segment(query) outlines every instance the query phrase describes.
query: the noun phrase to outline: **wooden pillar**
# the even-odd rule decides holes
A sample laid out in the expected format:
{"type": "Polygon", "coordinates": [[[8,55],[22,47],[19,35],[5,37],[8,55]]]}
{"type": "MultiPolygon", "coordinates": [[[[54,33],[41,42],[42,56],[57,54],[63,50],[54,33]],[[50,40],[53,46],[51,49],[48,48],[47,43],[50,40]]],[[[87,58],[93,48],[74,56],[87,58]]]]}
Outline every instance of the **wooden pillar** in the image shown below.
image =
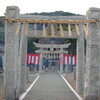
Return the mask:
{"type": "MultiPolygon", "coordinates": [[[[100,22],[98,23],[98,27],[96,23],[91,23],[88,25],[89,33],[88,37],[87,38],[87,52],[86,56],[89,58],[86,58],[86,71],[87,69],[86,73],[85,86],[84,96],[84,100],[99,100],[99,83],[100,79],[99,72],[100,74],[99,68],[100,70],[100,22]]],[[[87,18],[91,20],[92,19],[98,19],[100,20],[100,9],[96,8],[90,8],[87,12],[87,18]]]]}
{"type": "MultiPolygon", "coordinates": [[[[18,61],[18,52],[19,46],[18,48],[19,39],[18,35],[15,35],[16,30],[18,25],[18,23],[14,22],[10,23],[9,21],[5,21],[5,55],[4,70],[4,84],[5,90],[4,88],[5,92],[5,100],[14,100],[18,99],[18,86],[17,75],[18,75],[16,71],[18,63],[15,61],[18,61]]],[[[5,17],[8,18],[19,18],[19,8],[15,6],[8,6],[6,10],[6,12],[5,17]]]]}

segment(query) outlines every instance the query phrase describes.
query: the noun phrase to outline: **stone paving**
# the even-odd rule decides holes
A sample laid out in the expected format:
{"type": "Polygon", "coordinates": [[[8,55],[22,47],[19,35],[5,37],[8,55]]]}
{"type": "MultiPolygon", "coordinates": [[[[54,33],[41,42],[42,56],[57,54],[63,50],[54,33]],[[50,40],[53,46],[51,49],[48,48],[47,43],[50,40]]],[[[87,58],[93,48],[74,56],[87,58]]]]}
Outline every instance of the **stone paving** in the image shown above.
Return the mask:
{"type": "Polygon", "coordinates": [[[78,99],[73,93],[61,77],[59,73],[56,71],[49,71],[45,72],[44,71],[41,75],[40,73],[40,76],[36,83],[35,84],[29,92],[24,99],[25,100],[78,100],[78,99]]]}

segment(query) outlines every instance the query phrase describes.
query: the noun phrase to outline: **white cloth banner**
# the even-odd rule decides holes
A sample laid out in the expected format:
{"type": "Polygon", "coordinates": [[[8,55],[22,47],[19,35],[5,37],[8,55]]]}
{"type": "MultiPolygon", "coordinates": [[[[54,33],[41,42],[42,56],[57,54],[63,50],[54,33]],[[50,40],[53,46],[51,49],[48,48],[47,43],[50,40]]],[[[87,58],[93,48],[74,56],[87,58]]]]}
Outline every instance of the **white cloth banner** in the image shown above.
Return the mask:
{"type": "Polygon", "coordinates": [[[69,57],[65,56],[65,64],[68,64],[68,58],[69,57]]]}
{"type": "Polygon", "coordinates": [[[29,55],[28,58],[28,63],[31,63],[31,55],[29,55]]]}
{"type": "Polygon", "coordinates": [[[32,56],[31,64],[32,63],[34,63],[34,56],[32,56]]]}
{"type": "Polygon", "coordinates": [[[35,64],[38,64],[38,56],[36,56],[35,60],[35,64]]]}

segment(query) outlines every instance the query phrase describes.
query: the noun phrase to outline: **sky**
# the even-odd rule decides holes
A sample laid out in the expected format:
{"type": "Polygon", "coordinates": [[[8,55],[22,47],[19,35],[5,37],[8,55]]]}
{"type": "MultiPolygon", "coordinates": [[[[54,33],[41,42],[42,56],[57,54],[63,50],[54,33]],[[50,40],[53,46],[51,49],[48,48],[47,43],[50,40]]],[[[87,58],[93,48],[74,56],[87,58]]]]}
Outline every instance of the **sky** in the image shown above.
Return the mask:
{"type": "Polygon", "coordinates": [[[0,16],[4,16],[5,11],[7,6],[11,6],[13,5],[18,6],[20,10],[20,14],[30,13],[39,12],[37,13],[43,12],[47,12],[62,11],[69,12],[79,14],[86,15],[86,11],[91,7],[93,7],[100,8],[100,0],[1,0],[0,3],[0,16]]]}

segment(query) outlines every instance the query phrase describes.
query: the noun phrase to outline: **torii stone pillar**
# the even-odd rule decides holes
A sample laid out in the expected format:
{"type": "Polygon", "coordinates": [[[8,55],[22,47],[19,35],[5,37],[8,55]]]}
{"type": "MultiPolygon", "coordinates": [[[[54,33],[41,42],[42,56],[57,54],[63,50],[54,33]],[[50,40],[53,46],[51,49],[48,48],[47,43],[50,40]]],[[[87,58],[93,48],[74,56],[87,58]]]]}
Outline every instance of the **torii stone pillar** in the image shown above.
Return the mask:
{"type": "MultiPolygon", "coordinates": [[[[87,38],[87,54],[88,58],[86,58],[86,71],[87,69],[86,74],[85,85],[84,100],[99,100],[99,79],[100,81],[99,76],[100,71],[99,73],[100,61],[100,23],[99,21],[98,27],[96,23],[92,23],[88,25],[89,33],[88,37],[87,38]]],[[[90,19],[98,19],[100,20],[100,9],[96,8],[90,8],[87,12],[87,18],[90,19]]]]}
{"type": "Polygon", "coordinates": [[[63,54],[61,52],[60,57],[60,73],[63,73],[63,54]]]}
{"type": "Polygon", "coordinates": [[[23,26],[21,28],[21,32],[20,45],[19,58],[20,74],[20,93],[23,93],[25,91],[26,79],[26,61],[27,47],[27,37],[25,36],[25,32],[26,24],[24,23],[20,26],[23,26]]]}
{"type": "MultiPolygon", "coordinates": [[[[17,92],[18,88],[17,75],[18,75],[16,71],[17,67],[18,67],[17,64],[18,59],[15,57],[18,57],[18,50],[19,46],[18,48],[19,39],[18,39],[19,37],[15,35],[15,34],[17,27],[18,23],[13,22],[11,23],[7,21],[5,23],[5,55],[4,70],[4,82],[5,90],[4,88],[5,92],[5,100],[15,100],[19,97],[17,97],[18,93],[17,92]]],[[[19,8],[15,6],[8,6],[6,10],[6,12],[5,17],[8,18],[19,18],[19,8]]]]}
{"type": "Polygon", "coordinates": [[[40,56],[39,67],[39,73],[43,72],[42,71],[43,61],[43,54],[41,52],[40,56]]]}
{"type": "Polygon", "coordinates": [[[80,94],[82,94],[84,90],[84,41],[83,30],[82,25],[79,25],[80,30],[79,28],[80,32],[80,36],[78,36],[77,41],[77,60],[76,73],[76,91],[80,94]]]}

